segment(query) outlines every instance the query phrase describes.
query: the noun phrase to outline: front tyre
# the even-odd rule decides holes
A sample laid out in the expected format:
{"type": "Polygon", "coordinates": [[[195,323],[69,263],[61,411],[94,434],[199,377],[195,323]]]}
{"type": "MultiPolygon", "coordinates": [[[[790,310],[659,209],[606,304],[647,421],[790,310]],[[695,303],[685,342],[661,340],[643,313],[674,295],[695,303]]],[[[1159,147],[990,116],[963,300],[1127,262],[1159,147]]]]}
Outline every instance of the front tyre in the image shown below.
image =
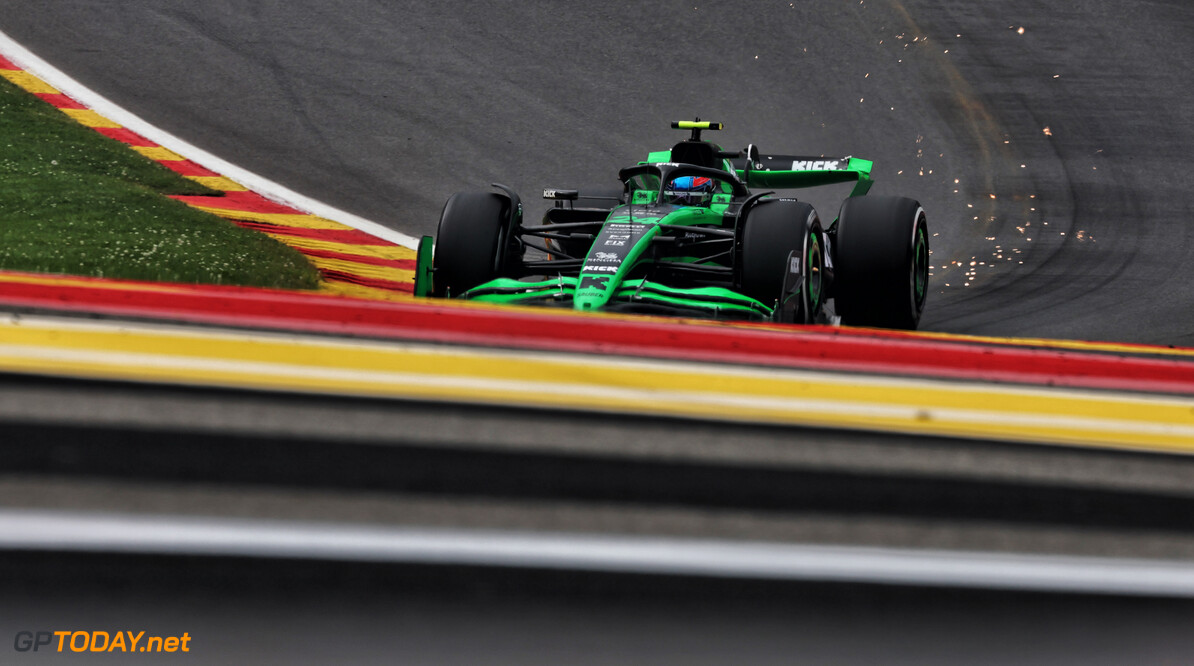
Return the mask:
{"type": "Polygon", "coordinates": [[[764,200],[750,210],[743,223],[741,261],[739,273],[743,293],[767,305],[776,304],[782,319],[792,323],[812,323],[822,308],[826,286],[825,259],[822,228],[816,212],[811,205],[803,202],[780,200],[764,200]],[[791,294],[786,293],[785,282],[793,268],[798,270],[800,277],[799,291],[791,294]],[[790,260],[798,262],[795,267],[790,264],[790,260]]]}
{"type": "Polygon", "coordinates": [[[445,204],[438,227],[434,257],[434,296],[456,296],[471,288],[499,277],[503,271],[508,260],[508,253],[502,245],[506,236],[504,232],[510,218],[510,199],[497,193],[481,192],[465,192],[452,195],[445,204]]]}
{"type": "Polygon", "coordinates": [[[925,212],[917,201],[901,197],[860,196],[849,198],[843,203],[837,224],[835,262],[835,310],[847,325],[913,330],[917,328],[925,305],[928,287],[929,245],[925,212]]]}

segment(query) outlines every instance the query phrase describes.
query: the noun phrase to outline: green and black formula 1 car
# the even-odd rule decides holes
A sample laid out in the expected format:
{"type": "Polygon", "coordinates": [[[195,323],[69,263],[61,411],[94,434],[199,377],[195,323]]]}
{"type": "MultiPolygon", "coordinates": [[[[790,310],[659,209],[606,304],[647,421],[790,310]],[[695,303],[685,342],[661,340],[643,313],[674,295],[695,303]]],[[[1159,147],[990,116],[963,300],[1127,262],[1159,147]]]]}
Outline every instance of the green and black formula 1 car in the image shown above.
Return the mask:
{"type": "Polygon", "coordinates": [[[415,294],[499,303],[556,305],[584,311],[621,311],[803,323],[843,322],[851,325],[914,329],[920,320],[927,292],[929,252],[925,212],[918,202],[909,198],[869,196],[871,162],[853,157],[832,158],[760,154],[753,145],[738,153],[701,139],[702,130],[721,130],[722,124],[697,121],[673,122],[672,128],[691,130],[691,137],[619,173],[622,188],[597,191],[546,189],[542,196],[555,202],[537,226],[524,224],[520,199],[510,188],[495,183],[496,192],[456,193],[445,203],[433,249],[430,235],[419,242],[415,294]],[[855,182],[836,219],[826,227],[810,204],[752,188],[791,189],[855,182]]]}

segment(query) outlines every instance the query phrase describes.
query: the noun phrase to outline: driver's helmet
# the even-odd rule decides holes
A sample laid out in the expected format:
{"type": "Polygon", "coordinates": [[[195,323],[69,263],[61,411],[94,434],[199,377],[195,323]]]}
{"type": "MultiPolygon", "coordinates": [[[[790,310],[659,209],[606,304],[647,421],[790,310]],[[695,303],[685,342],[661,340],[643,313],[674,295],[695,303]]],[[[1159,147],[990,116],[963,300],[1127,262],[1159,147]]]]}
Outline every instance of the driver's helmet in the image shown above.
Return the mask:
{"type": "Polygon", "coordinates": [[[711,200],[715,185],[714,179],[708,177],[688,176],[680,176],[671,181],[664,192],[668,202],[675,205],[696,206],[708,205],[711,200]]]}

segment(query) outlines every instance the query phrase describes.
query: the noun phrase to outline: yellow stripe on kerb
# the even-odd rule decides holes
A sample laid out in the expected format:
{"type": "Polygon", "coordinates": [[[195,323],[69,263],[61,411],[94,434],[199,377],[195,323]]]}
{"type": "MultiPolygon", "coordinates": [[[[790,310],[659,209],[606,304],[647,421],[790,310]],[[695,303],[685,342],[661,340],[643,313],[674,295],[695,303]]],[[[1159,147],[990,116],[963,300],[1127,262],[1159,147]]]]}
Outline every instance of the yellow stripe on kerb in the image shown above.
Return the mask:
{"type": "Polygon", "coordinates": [[[247,188],[226,177],[220,176],[184,176],[188,179],[215,190],[227,192],[241,192],[248,191],[247,188]]]}
{"type": "Polygon", "coordinates": [[[333,271],[368,278],[399,282],[413,282],[415,271],[361,263],[337,259],[332,259],[313,256],[306,256],[307,261],[321,270],[333,271]]]}
{"type": "Polygon", "coordinates": [[[25,71],[13,70],[0,70],[0,75],[6,79],[30,93],[37,94],[60,94],[60,91],[46,83],[39,78],[25,71]]]}
{"type": "Polygon", "coordinates": [[[215,207],[201,206],[192,206],[198,209],[226,218],[243,221],[255,222],[310,229],[333,230],[348,230],[353,229],[346,225],[313,215],[291,214],[261,213],[215,207]]]}
{"type": "Polygon", "coordinates": [[[302,250],[317,250],[333,252],[343,254],[377,258],[389,260],[415,260],[417,255],[415,251],[402,246],[392,245],[360,245],[322,240],[282,234],[268,233],[271,237],[283,243],[302,250]]]}
{"type": "Polygon", "coordinates": [[[120,124],[110,120],[89,109],[60,109],[66,114],[82,125],[93,128],[118,128],[122,127],[120,124]]]}
{"type": "Polygon", "coordinates": [[[157,161],[181,161],[186,159],[176,153],[166,148],[159,146],[131,146],[135,151],[148,158],[157,161]]]}
{"type": "Polygon", "coordinates": [[[368,287],[352,283],[335,280],[325,279],[320,282],[317,292],[324,294],[366,299],[397,302],[398,301],[410,301],[415,297],[410,293],[401,291],[368,287]]]}
{"type": "Polygon", "coordinates": [[[1194,399],[899,378],[882,378],[780,369],[718,366],[573,355],[452,348],[390,342],[344,342],[310,337],[185,330],[33,318],[0,322],[0,370],[66,376],[453,402],[527,406],[776,424],[1194,453],[1194,399]]]}

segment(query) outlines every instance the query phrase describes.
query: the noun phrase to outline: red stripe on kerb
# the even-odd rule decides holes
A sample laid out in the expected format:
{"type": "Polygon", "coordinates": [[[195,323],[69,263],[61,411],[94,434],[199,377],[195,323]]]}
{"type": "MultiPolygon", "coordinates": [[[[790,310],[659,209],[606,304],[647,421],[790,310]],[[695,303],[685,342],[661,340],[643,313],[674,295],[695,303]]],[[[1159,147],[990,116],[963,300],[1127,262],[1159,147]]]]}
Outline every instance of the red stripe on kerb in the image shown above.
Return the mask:
{"type": "Polygon", "coordinates": [[[258,213],[304,215],[304,212],[286,205],[271,201],[254,192],[228,192],[221,196],[217,197],[198,195],[200,196],[180,195],[172,198],[197,207],[219,208],[258,213]]]}
{"type": "Polygon", "coordinates": [[[220,176],[219,174],[189,160],[161,160],[159,163],[181,175],[185,176],[208,177],[220,176]]]}
{"type": "Polygon", "coordinates": [[[62,94],[39,93],[36,96],[59,109],[86,109],[89,108],[66,95],[62,94]]]}
{"type": "Polygon", "coordinates": [[[414,270],[416,262],[414,259],[391,259],[309,248],[299,248],[300,252],[307,256],[348,261],[364,264],[408,270],[414,270]]]}
{"type": "Polygon", "coordinates": [[[572,315],[523,309],[493,310],[420,299],[398,302],[377,302],[307,293],[224,287],[179,287],[167,293],[153,292],[151,283],[142,291],[111,288],[109,281],[89,280],[85,286],[6,282],[0,290],[0,301],[53,310],[73,310],[227,325],[352,334],[408,340],[714,362],[1057,386],[1194,394],[1194,361],[1114,354],[876,338],[870,332],[807,326],[778,330],[645,318],[641,320],[572,315]]]}
{"type": "Polygon", "coordinates": [[[143,137],[136,133],[124,128],[93,128],[98,132],[108,137],[131,146],[144,147],[158,147],[157,143],[143,137]]]}
{"type": "Polygon", "coordinates": [[[7,70],[21,70],[21,68],[17,66],[9,60],[2,56],[0,56],[0,69],[7,70]]]}
{"type": "Polygon", "coordinates": [[[413,293],[414,287],[413,282],[401,282],[367,277],[339,270],[320,269],[320,271],[327,280],[332,281],[344,282],[357,285],[390,291],[413,293]]]}

